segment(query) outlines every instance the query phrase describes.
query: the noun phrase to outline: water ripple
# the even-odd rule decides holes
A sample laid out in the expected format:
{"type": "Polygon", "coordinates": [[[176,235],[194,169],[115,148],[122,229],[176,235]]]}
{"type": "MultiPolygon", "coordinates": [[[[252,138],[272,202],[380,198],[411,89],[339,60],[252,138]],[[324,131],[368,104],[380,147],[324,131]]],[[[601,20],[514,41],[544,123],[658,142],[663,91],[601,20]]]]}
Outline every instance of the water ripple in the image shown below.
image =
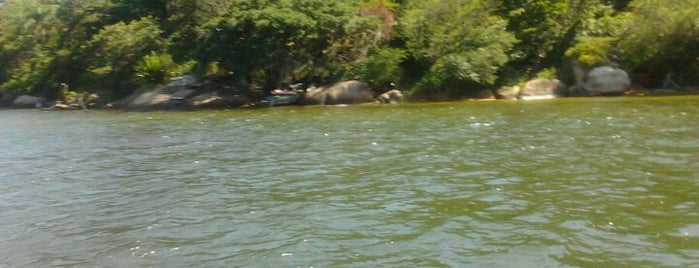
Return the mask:
{"type": "Polygon", "coordinates": [[[48,113],[29,111],[0,111],[0,217],[0,267],[102,266],[111,267],[231,267],[374,267],[509,267],[513,265],[548,267],[629,266],[652,267],[689,267],[699,265],[699,203],[694,198],[699,190],[699,148],[697,99],[615,101],[604,99],[518,103],[461,103],[342,107],[292,107],[251,111],[228,111],[129,113],[118,112],[48,113]]]}

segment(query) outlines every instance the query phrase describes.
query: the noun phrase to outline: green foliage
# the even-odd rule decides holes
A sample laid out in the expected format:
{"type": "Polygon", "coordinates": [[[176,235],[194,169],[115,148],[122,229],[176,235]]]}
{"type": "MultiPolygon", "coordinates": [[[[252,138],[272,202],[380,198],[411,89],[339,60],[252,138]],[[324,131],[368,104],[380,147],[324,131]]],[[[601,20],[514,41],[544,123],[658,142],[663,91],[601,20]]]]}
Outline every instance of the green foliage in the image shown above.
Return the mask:
{"type": "Polygon", "coordinates": [[[337,0],[174,0],[170,1],[112,0],[6,0],[0,8],[0,92],[16,94],[35,94],[52,98],[61,96],[59,84],[64,83],[86,91],[97,91],[106,99],[122,97],[141,87],[162,83],[170,77],[189,72],[220,77],[240,88],[275,88],[287,82],[329,83],[342,79],[359,78],[377,87],[392,82],[413,88],[416,96],[462,96],[471,94],[473,90],[540,77],[566,76],[571,70],[564,65],[569,57],[586,66],[615,63],[628,70],[639,68],[662,74],[671,71],[681,77],[699,77],[699,6],[692,0],[555,0],[337,0]]]}
{"type": "Polygon", "coordinates": [[[564,35],[574,27],[576,22],[571,15],[571,3],[567,0],[552,0],[548,1],[532,0],[502,0],[497,12],[505,17],[509,18],[508,29],[515,34],[516,38],[520,41],[513,52],[517,56],[517,60],[530,62],[536,65],[541,65],[563,40],[564,35]]]}
{"type": "Polygon", "coordinates": [[[551,80],[558,79],[559,79],[558,70],[554,68],[547,68],[540,71],[540,72],[536,74],[536,78],[547,79],[551,80]]]}
{"type": "Polygon", "coordinates": [[[204,76],[220,76],[222,75],[222,71],[220,67],[218,62],[209,62],[204,68],[204,76]]]}
{"type": "Polygon", "coordinates": [[[609,56],[614,39],[610,37],[584,37],[574,46],[567,50],[565,55],[569,57],[573,57],[576,61],[586,66],[591,67],[608,63],[610,63],[609,56]]]}
{"type": "Polygon", "coordinates": [[[58,16],[59,4],[44,4],[36,0],[25,1],[11,2],[0,8],[0,24],[2,31],[0,38],[0,59],[4,65],[0,70],[0,76],[2,83],[0,90],[17,94],[24,94],[34,91],[36,81],[41,81],[49,70],[53,58],[52,50],[56,49],[60,23],[58,16]]]}
{"type": "Polygon", "coordinates": [[[162,83],[170,78],[169,70],[175,65],[171,55],[167,54],[157,54],[152,52],[151,54],[144,56],[142,60],[136,65],[136,75],[142,84],[147,85],[156,85],[162,83]]]}
{"type": "Polygon", "coordinates": [[[341,77],[351,64],[364,57],[372,46],[376,44],[380,27],[378,19],[358,14],[359,6],[355,3],[344,1],[305,0],[303,1],[287,1],[242,3],[234,7],[223,17],[210,20],[198,34],[198,45],[196,57],[203,62],[218,62],[220,67],[232,71],[241,85],[245,86],[250,83],[270,88],[276,87],[285,81],[316,77],[341,77]]]}
{"type": "Polygon", "coordinates": [[[84,71],[84,57],[90,56],[84,49],[88,40],[101,26],[101,20],[106,17],[100,12],[109,7],[106,0],[63,1],[58,0],[18,0],[9,2],[0,8],[0,26],[2,30],[0,37],[0,59],[4,66],[0,70],[0,90],[16,94],[36,94],[51,97],[58,96],[59,83],[65,82],[73,84],[84,71]]]}
{"type": "Polygon", "coordinates": [[[507,21],[500,17],[492,15],[489,1],[477,1],[461,0],[457,1],[435,0],[427,1],[410,1],[410,8],[403,16],[401,27],[409,49],[415,57],[421,57],[430,63],[429,70],[423,80],[418,83],[415,94],[420,95],[431,94],[435,88],[441,88],[450,95],[458,95],[469,91],[469,86],[480,85],[492,85],[496,79],[498,69],[508,61],[509,57],[508,52],[516,42],[514,36],[506,31],[507,21]]]}
{"type": "Polygon", "coordinates": [[[83,100],[87,97],[87,93],[83,92],[69,91],[68,90],[64,96],[65,103],[78,103],[83,100]]]}
{"type": "Polygon", "coordinates": [[[514,34],[519,41],[512,53],[515,57],[511,63],[526,68],[530,71],[534,72],[552,65],[560,65],[565,52],[574,44],[577,37],[584,33],[594,36],[604,35],[609,30],[614,28],[607,19],[613,12],[612,6],[608,5],[607,0],[500,0],[497,13],[508,18],[508,30],[514,34]]]}
{"type": "Polygon", "coordinates": [[[118,97],[129,94],[135,86],[133,84],[135,73],[134,67],[146,55],[154,51],[160,50],[164,43],[158,24],[152,18],[147,17],[127,23],[119,22],[105,27],[91,39],[87,47],[93,56],[89,58],[86,78],[87,85],[98,91],[106,90],[107,96],[118,97]]]}
{"type": "Polygon", "coordinates": [[[117,1],[112,1],[116,4],[112,8],[112,13],[119,17],[123,21],[137,20],[143,17],[150,17],[154,18],[159,22],[163,22],[167,20],[169,11],[167,0],[121,0],[117,1]]]}
{"type": "Polygon", "coordinates": [[[136,66],[136,78],[139,84],[143,86],[152,86],[164,83],[165,82],[174,77],[191,72],[196,63],[195,61],[189,61],[182,64],[178,64],[175,62],[170,54],[158,54],[152,51],[150,54],[143,57],[136,66]]]}
{"type": "Polygon", "coordinates": [[[393,48],[383,48],[371,54],[366,58],[360,61],[356,68],[355,74],[359,80],[366,81],[369,83],[372,88],[378,88],[386,85],[392,82],[401,81],[404,75],[404,71],[401,64],[406,58],[407,54],[404,50],[393,48]]]}
{"type": "MultiPolygon", "coordinates": [[[[661,72],[673,71],[677,72],[696,71],[697,59],[699,55],[699,6],[694,0],[678,0],[669,5],[666,1],[656,0],[644,0],[631,2],[632,13],[629,18],[617,43],[617,52],[622,63],[630,69],[640,67],[661,72]]],[[[690,77],[696,74],[686,74],[690,77]]]]}

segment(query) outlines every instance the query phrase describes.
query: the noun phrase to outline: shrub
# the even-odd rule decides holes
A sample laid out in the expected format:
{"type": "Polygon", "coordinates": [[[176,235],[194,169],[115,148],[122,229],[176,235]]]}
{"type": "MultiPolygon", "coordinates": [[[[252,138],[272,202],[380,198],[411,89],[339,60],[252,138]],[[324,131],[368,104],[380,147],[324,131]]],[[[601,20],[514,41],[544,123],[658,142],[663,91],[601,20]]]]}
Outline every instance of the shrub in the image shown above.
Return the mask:
{"type": "Polygon", "coordinates": [[[607,37],[584,37],[586,38],[581,38],[577,44],[566,51],[565,56],[572,57],[579,63],[588,67],[609,63],[608,57],[615,38],[607,37]]]}
{"type": "Polygon", "coordinates": [[[355,73],[358,77],[358,79],[369,83],[374,88],[384,86],[392,82],[397,82],[402,80],[404,73],[401,64],[406,57],[406,53],[404,50],[393,48],[385,48],[377,51],[360,62],[355,73]]]}

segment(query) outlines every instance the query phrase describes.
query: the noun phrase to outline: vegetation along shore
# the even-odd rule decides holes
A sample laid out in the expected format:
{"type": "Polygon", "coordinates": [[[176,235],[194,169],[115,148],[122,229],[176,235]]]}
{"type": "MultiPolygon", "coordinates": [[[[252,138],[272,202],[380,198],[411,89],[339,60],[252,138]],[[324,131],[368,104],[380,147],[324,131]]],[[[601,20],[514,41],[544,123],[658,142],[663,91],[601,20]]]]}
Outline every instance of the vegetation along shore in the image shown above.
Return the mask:
{"type": "Polygon", "coordinates": [[[334,1],[314,0],[283,1],[251,0],[178,0],[174,1],[112,0],[63,1],[59,0],[0,0],[0,108],[51,107],[55,109],[139,108],[254,107],[285,104],[333,104],[378,101],[391,103],[406,100],[502,99],[536,99],[572,96],[694,94],[699,90],[699,7],[694,0],[349,0],[334,1]]]}

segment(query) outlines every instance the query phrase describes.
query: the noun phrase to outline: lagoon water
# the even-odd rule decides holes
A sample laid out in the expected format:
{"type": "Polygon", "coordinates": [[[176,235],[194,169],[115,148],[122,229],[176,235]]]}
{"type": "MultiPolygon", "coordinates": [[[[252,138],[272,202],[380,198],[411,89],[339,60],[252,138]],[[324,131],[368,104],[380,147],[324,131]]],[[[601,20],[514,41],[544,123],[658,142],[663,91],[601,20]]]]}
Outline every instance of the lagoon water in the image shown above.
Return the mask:
{"type": "Polygon", "coordinates": [[[102,111],[48,112],[32,110],[0,110],[0,267],[699,267],[699,96],[658,98],[595,98],[518,102],[461,102],[420,104],[296,107],[250,110],[178,112],[134,112],[102,111]]]}

